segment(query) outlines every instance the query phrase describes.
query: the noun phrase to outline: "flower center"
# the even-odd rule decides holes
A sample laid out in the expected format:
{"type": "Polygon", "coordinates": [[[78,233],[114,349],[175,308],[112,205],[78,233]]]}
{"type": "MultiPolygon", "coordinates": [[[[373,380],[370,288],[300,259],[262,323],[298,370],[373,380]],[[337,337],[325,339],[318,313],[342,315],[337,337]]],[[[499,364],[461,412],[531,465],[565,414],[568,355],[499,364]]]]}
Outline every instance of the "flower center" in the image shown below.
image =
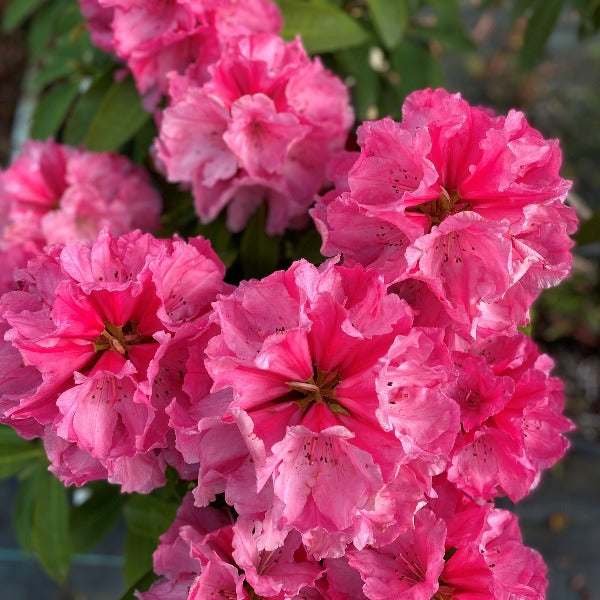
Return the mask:
{"type": "Polygon", "coordinates": [[[332,373],[319,370],[313,362],[313,374],[307,381],[290,381],[286,383],[291,388],[291,394],[304,415],[312,405],[316,403],[325,403],[333,413],[338,413],[349,415],[348,410],[338,402],[335,396],[335,388],[340,381],[340,378],[337,372],[332,373]]]}
{"type": "Polygon", "coordinates": [[[443,186],[439,197],[433,200],[408,208],[407,211],[421,213],[427,215],[431,220],[432,225],[438,225],[443,221],[446,216],[470,209],[470,203],[462,201],[460,194],[455,190],[449,193],[443,186]]]}
{"type": "Polygon", "coordinates": [[[117,327],[105,321],[104,329],[94,343],[94,348],[96,352],[101,352],[113,349],[125,357],[127,357],[130,347],[136,344],[143,343],[151,343],[155,341],[153,338],[143,336],[138,332],[137,322],[129,321],[123,326],[117,327]]]}

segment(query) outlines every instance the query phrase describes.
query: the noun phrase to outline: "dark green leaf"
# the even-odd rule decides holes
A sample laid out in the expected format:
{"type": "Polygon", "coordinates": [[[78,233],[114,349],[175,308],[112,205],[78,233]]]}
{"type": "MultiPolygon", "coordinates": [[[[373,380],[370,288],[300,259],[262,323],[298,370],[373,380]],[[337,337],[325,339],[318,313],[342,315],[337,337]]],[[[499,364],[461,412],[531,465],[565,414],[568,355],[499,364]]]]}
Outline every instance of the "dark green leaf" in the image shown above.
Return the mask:
{"type": "Polygon", "coordinates": [[[158,579],[158,575],[154,571],[150,570],[143,575],[121,596],[120,600],[137,600],[137,596],[135,595],[135,591],[144,592],[158,579]]]}
{"type": "Polygon", "coordinates": [[[425,44],[405,38],[390,55],[390,60],[393,68],[400,76],[399,88],[404,96],[417,89],[428,87],[437,87],[443,83],[443,79],[440,65],[432,56],[425,44]]]}
{"type": "Polygon", "coordinates": [[[176,503],[167,502],[153,496],[132,495],[126,504],[124,512],[128,528],[128,530],[140,536],[148,538],[152,540],[157,540],[159,536],[167,530],[174,520],[176,511],[178,507],[176,503]]]}
{"type": "Polygon", "coordinates": [[[158,135],[154,120],[148,120],[135,135],[132,141],[131,157],[133,161],[143,165],[148,157],[148,154],[154,140],[158,135]]]}
{"type": "Polygon", "coordinates": [[[14,524],[15,532],[19,545],[26,551],[33,552],[35,548],[33,538],[34,515],[36,502],[39,496],[39,489],[43,487],[45,474],[47,463],[42,464],[25,478],[20,481],[14,508],[14,524]]]}
{"type": "Polygon", "coordinates": [[[29,17],[35,12],[35,10],[43,4],[46,0],[12,0],[4,10],[2,25],[3,31],[12,31],[18,27],[29,17]]]}
{"type": "Polygon", "coordinates": [[[288,245],[286,254],[288,259],[292,261],[304,258],[313,264],[318,265],[326,259],[320,252],[322,242],[322,238],[318,232],[313,226],[299,233],[297,239],[288,245]]]}
{"type": "Polygon", "coordinates": [[[581,245],[600,242],[600,209],[596,209],[590,218],[583,222],[581,224],[578,231],[574,237],[577,243],[581,245]]]}
{"type": "Polygon", "coordinates": [[[212,247],[226,267],[231,266],[235,260],[238,254],[237,249],[234,244],[232,234],[226,226],[224,214],[210,223],[206,224],[198,224],[196,231],[196,235],[201,235],[210,240],[212,247]]]}
{"type": "Polygon", "coordinates": [[[415,28],[415,32],[419,33],[430,39],[434,39],[445,47],[451,48],[462,52],[466,52],[474,49],[474,44],[465,31],[459,6],[456,0],[428,0],[436,14],[437,20],[437,24],[432,27],[423,27],[415,28]]]}
{"type": "Polygon", "coordinates": [[[301,35],[306,50],[310,53],[323,53],[360,45],[369,39],[369,35],[358,23],[342,10],[329,4],[309,3],[298,0],[280,0],[279,4],[284,18],[284,25],[282,34],[285,39],[293,39],[297,34],[301,35]]]}
{"type": "Polygon", "coordinates": [[[121,600],[138,600],[134,593],[137,591],[147,591],[150,586],[159,578],[152,570],[149,570],[134,583],[120,599],[121,600]]]}
{"type": "Polygon", "coordinates": [[[350,89],[356,114],[358,120],[362,121],[368,118],[373,118],[371,111],[378,106],[378,100],[380,89],[380,77],[371,67],[369,63],[368,54],[369,50],[368,45],[335,52],[334,57],[340,68],[340,71],[352,78],[350,89]]]}
{"type": "Polygon", "coordinates": [[[150,119],[150,115],[142,107],[140,98],[132,78],[128,77],[124,80],[113,84],[104,97],[91,123],[84,139],[84,144],[89,150],[100,151],[117,151],[122,144],[131,139],[144,124],[150,119]]]}
{"type": "Polygon", "coordinates": [[[520,67],[524,69],[529,69],[533,67],[542,59],[546,43],[554,29],[563,6],[564,0],[538,0],[535,5],[533,13],[529,20],[525,31],[523,43],[519,56],[520,67]]]}
{"type": "Polygon", "coordinates": [[[279,260],[280,244],[281,238],[277,236],[272,237],[267,235],[265,231],[266,215],[266,205],[263,203],[249,221],[242,235],[240,246],[240,257],[245,278],[261,278],[273,272],[276,268],[279,260]]]}
{"type": "Polygon", "coordinates": [[[19,438],[19,443],[13,443],[0,441],[0,480],[13,475],[25,468],[37,462],[41,462],[44,457],[44,453],[40,446],[34,443],[19,438]]]}
{"type": "Polygon", "coordinates": [[[72,544],[74,553],[84,553],[103,538],[117,522],[121,516],[121,510],[127,498],[117,488],[104,483],[101,487],[98,483],[91,497],[85,502],[71,511],[71,532],[72,544]]]}
{"type": "Polygon", "coordinates": [[[386,47],[390,49],[394,48],[400,40],[405,30],[409,20],[410,14],[410,8],[405,0],[367,0],[367,4],[371,12],[375,26],[380,37],[386,47]]]}
{"type": "Polygon", "coordinates": [[[126,537],[124,555],[125,562],[124,567],[124,575],[126,584],[130,586],[137,585],[138,580],[143,577],[146,573],[152,569],[152,555],[158,544],[158,539],[154,540],[146,536],[138,534],[132,531],[128,531],[126,537]]]}
{"type": "Polygon", "coordinates": [[[39,478],[40,483],[36,488],[36,494],[33,506],[32,540],[34,549],[45,571],[56,581],[61,583],[65,581],[69,570],[71,554],[71,544],[69,530],[69,504],[67,491],[63,484],[50,473],[46,471],[35,476],[39,478]]]}
{"type": "Polygon", "coordinates": [[[36,109],[30,133],[30,137],[38,139],[45,139],[49,137],[55,137],[63,124],[70,107],[77,96],[79,86],[77,82],[68,82],[54,86],[43,94],[36,109]]]}
{"type": "Polygon", "coordinates": [[[36,62],[47,49],[51,41],[55,28],[57,18],[64,9],[66,4],[66,0],[54,0],[46,4],[39,10],[34,15],[27,31],[27,42],[31,60],[36,62]]]}
{"type": "Polygon", "coordinates": [[[65,143],[73,145],[81,145],[93,119],[97,112],[101,102],[113,83],[113,69],[110,68],[96,76],[90,87],[76,102],[66,122],[63,138],[65,143]]]}

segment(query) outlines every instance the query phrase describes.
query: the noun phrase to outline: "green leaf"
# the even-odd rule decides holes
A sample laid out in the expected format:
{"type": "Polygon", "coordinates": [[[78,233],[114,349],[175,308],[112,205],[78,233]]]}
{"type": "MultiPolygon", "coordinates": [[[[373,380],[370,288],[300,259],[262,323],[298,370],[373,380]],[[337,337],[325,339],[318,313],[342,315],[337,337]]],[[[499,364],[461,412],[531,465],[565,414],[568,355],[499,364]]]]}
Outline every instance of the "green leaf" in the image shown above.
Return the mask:
{"type": "Polygon", "coordinates": [[[37,11],[33,17],[27,31],[27,42],[31,60],[37,61],[48,47],[52,38],[58,16],[65,8],[66,0],[54,0],[46,4],[37,11]]]}
{"type": "Polygon", "coordinates": [[[574,237],[578,245],[583,245],[596,242],[600,242],[600,209],[596,209],[590,218],[580,224],[579,230],[574,237]]]}
{"type": "Polygon", "coordinates": [[[371,113],[373,108],[377,108],[381,82],[379,75],[370,67],[368,56],[369,49],[367,45],[339,51],[334,54],[334,58],[340,68],[339,70],[352,78],[350,89],[357,119],[361,121],[374,117],[371,113]]]}
{"type": "Polygon", "coordinates": [[[440,65],[432,56],[425,44],[405,38],[390,55],[390,61],[393,68],[400,76],[399,88],[404,96],[417,89],[440,86],[444,82],[440,65]]]}
{"type": "Polygon", "coordinates": [[[55,137],[63,124],[66,116],[70,108],[78,93],[79,86],[77,82],[67,82],[62,84],[56,85],[43,94],[36,109],[31,127],[30,136],[37,139],[45,139],[49,137],[55,137]]]}
{"type": "Polygon", "coordinates": [[[260,278],[270,274],[276,269],[279,259],[281,237],[277,236],[268,236],[265,231],[267,206],[263,203],[249,221],[242,235],[240,246],[240,258],[244,275],[248,279],[253,277],[260,278]]]}
{"type": "Polygon", "coordinates": [[[137,494],[130,497],[125,507],[124,513],[129,531],[133,532],[140,536],[155,540],[163,533],[167,530],[174,520],[178,505],[152,496],[146,496],[137,494]]]}
{"type": "Polygon", "coordinates": [[[112,67],[98,74],[87,91],[77,99],[66,121],[63,139],[65,143],[73,145],[80,145],[83,141],[92,121],[94,118],[103,99],[113,83],[113,69],[112,67]]]}
{"type": "Polygon", "coordinates": [[[212,247],[226,267],[230,267],[233,263],[238,255],[238,251],[234,244],[232,234],[227,227],[225,221],[225,215],[220,215],[217,219],[207,224],[198,223],[195,234],[200,235],[210,240],[212,247]]]}
{"type": "Polygon", "coordinates": [[[12,0],[4,11],[2,25],[3,30],[8,32],[14,30],[18,27],[40,7],[46,0],[12,0]]]}
{"type": "Polygon", "coordinates": [[[35,549],[33,537],[34,514],[36,501],[39,496],[39,488],[43,487],[44,479],[47,463],[45,462],[36,469],[25,478],[20,481],[14,507],[14,527],[16,536],[19,544],[23,550],[33,553],[35,549]]]}
{"type": "Polygon", "coordinates": [[[132,586],[138,582],[142,576],[152,569],[153,564],[152,559],[152,555],[158,545],[158,539],[154,540],[146,536],[132,531],[128,531],[126,536],[124,554],[124,577],[127,585],[132,586]]]}
{"type": "Polygon", "coordinates": [[[473,41],[469,38],[465,31],[460,8],[456,0],[428,0],[436,14],[437,20],[437,25],[430,27],[419,27],[415,28],[415,32],[420,34],[429,39],[434,39],[444,46],[462,52],[468,52],[475,48],[473,41]]]}
{"type": "Polygon", "coordinates": [[[91,497],[85,502],[71,511],[71,534],[73,553],[84,553],[103,538],[118,521],[121,516],[121,510],[127,498],[120,493],[119,489],[108,484],[96,484],[91,497]]]}
{"type": "Polygon", "coordinates": [[[405,0],[367,0],[367,4],[372,15],[375,26],[380,37],[386,47],[392,49],[397,45],[406,29],[410,15],[410,8],[405,0]]]}
{"type": "Polygon", "coordinates": [[[121,600],[138,600],[134,593],[137,591],[147,591],[152,584],[159,578],[152,570],[149,570],[134,583],[120,599],[121,600]]]}
{"type": "Polygon", "coordinates": [[[554,29],[563,6],[564,0],[538,0],[535,5],[533,13],[529,20],[525,31],[523,43],[519,55],[520,68],[527,70],[533,67],[542,59],[546,43],[554,29]]]}
{"type": "Polygon", "coordinates": [[[114,83],[103,98],[84,138],[84,144],[89,150],[98,151],[117,151],[122,144],[131,139],[150,118],[150,114],[145,111],[142,107],[140,98],[132,78],[129,77],[122,81],[114,83]]]}
{"type": "Polygon", "coordinates": [[[287,40],[293,39],[297,34],[301,35],[306,51],[312,54],[329,52],[360,45],[369,39],[369,35],[358,23],[342,10],[334,6],[326,4],[304,2],[300,0],[279,0],[279,4],[284,20],[282,35],[287,40]]]}
{"type": "MultiPolygon", "coordinates": [[[[11,429],[11,433],[14,433],[15,439],[9,439],[3,430],[0,436],[0,479],[6,478],[39,461],[42,464],[45,455],[41,447],[34,442],[30,442],[19,437],[11,429]]],[[[2,430],[6,429],[2,426],[2,430]]]]}
{"type": "Polygon", "coordinates": [[[71,551],[71,544],[69,528],[69,505],[67,489],[53,475],[46,471],[35,476],[39,479],[34,499],[32,515],[33,521],[31,536],[34,549],[44,570],[57,582],[63,583],[66,579],[70,565],[71,551]]]}

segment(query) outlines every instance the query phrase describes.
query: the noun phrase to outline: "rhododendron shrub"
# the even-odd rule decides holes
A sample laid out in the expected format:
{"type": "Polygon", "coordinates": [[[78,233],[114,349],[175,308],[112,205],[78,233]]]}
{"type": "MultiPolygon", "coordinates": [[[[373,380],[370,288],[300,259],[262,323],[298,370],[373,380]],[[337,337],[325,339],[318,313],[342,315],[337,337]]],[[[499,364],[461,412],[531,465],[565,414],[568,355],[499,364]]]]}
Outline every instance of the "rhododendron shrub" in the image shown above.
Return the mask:
{"type": "Polygon", "coordinates": [[[49,141],[27,141],[22,152],[6,170],[0,173],[0,205],[2,209],[0,228],[0,255],[10,268],[3,269],[0,279],[0,288],[2,292],[12,289],[14,268],[21,267],[47,244],[94,240],[104,226],[117,236],[138,228],[151,233],[158,229],[162,202],[146,171],[120,155],[109,153],[94,153],[49,141]]]}
{"type": "MultiPolygon", "coordinates": [[[[37,424],[53,462],[52,468],[65,482],[80,485],[99,476],[122,485],[123,490],[146,492],[164,483],[165,458],[162,451],[169,446],[167,406],[179,400],[188,401],[182,388],[188,343],[205,330],[211,301],[224,289],[224,267],[204,238],[161,240],[136,232],[116,237],[104,230],[91,245],[76,243],[50,245],[17,274],[20,290],[4,294],[1,304],[3,317],[11,328],[4,336],[20,354],[26,368],[38,371],[39,385],[14,385],[9,399],[4,396],[2,420],[20,428],[22,422],[37,424]]],[[[15,361],[13,352],[5,354],[6,368],[15,361]]]]}
{"type": "Polygon", "coordinates": [[[413,92],[405,101],[401,124],[389,118],[361,124],[357,133],[361,150],[337,190],[321,198],[311,213],[323,238],[323,252],[328,256],[342,251],[347,257],[380,271],[388,283],[420,281],[459,329],[475,336],[478,327],[485,331],[511,332],[528,321],[528,310],[542,288],[556,285],[570,271],[572,242],[568,236],[576,229],[575,211],[563,203],[571,184],[558,175],[561,159],[557,141],[547,141],[527,123],[523,114],[513,110],[506,116],[494,116],[488,110],[472,107],[459,96],[439,89],[413,92]]]}
{"type": "Polygon", "coordinates": [[[266,229],[269,234],[280,234],[287,228],[296,228],[306,225],[307,211],[324,182],[326,164],[332,156],[343,148],[353,117],[347,89],[340,80],[322,66],[318,58],[311,61],[306,54],[299,39],[287,44],[274,34],[247,35],[223,52],[218,62],[209,69],[210,78],[205,82],[189,75],[171,78],[168,105],[162,114],[156,154],[169,180],[191,186],[197,212],[203,222],[212,221],[224,207],[228,206],[227,225],[233,231],[240,231],[261,203],[266,202],[268,209],[266,229]]]}
{"type": "MultiPolygon", "coordinates": [[[[162,239],[155,238],[162,204],[145,171],[120,155],[94,153],[53,142],[27,142],[22,155],[0,175],[0,252],[6,266],[0,282],[0,421],[46,452],[52,472],[67,486],[85,486],[105,514],[112,483],[125,493],[129,551],[149,560],[136,535],[153,545],[153,584],[134,583],[138,600],[388,600],[543,600],[547,570],[538,552],[524,545],[515,516],[493,504],[498,497],[522,500],[567,450],[571,423],[563,414],[563,384],[551,374],[553,364],[519,328],[528,323],[530,307],[542,289],[555,285],[570,272],[575,215],[565,201],[571,184],[559,175],[561,157],[557,142],[544,139],[517,110],[500,117],[442,89],[415,91],[406,98],[400,123],[388,117],[358,125],[358,151],[346,151],[355,116],[344,80],[306,52],[300,37],[284,42],[279,8],[267,0],[78,0],[93,41],[131,71],[141,97],[138,132],[97,142],[89,131],[80,142],[101,147],[107,142],[156,167],[155,180],[165,194],[162,239]],[[312,231],[310,216],[322,238],[322,253],[330,258],[317,266],[305,259],[312,231]],[[200,232],[205,232],[230,268],[226,267],[200,232]]],[[[85,111],[98,99],[98,118],[125,97],[129,104],[133,90],[122,70],[96,79],[58,134],[75,135],[85,111]],[[110,80],[110,95],[100,98],[102,80],[110,80]]],[[[364,44],[326,59],[335,68],[359,55],[364,44]]],[[[339,9],[329,4],[321,9],[333,19],[339,9]]]]}

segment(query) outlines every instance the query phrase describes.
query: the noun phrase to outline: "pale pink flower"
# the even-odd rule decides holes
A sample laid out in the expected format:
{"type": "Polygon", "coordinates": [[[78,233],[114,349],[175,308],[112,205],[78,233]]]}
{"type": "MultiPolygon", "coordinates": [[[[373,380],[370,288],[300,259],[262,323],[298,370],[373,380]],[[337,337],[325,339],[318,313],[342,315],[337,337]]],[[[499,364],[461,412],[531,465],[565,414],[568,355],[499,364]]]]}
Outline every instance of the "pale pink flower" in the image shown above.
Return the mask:
{"type": "MultiPolygon", "coordinates": [[[[241,432],[234,453],[242,458],[241,443],[245,443],[251,454],[259,490],[272,485],[274,500],[266,519],[278,529],[297,528],[303,535],[303,541],[315,556],[341,556],[350,540],[360,547],[389,531],[405,530],[429,485],[431,475],[444,469],[458,429],[458,406],[436,390],[450,376],[443,371],[451,365],[439,343],[425,334],[409,334],[412,313],[396,295],[386,294],[383,282],[370,270],[340,267],[331,261],[319,269],[301,260],[285,272],[278,272],[260,281],[243,282],[232,294],[215,302],[215,322],[222,331],[208,342],[206,366],[215,383],[213,392],[232,387],[233,399],[228,408],[241,432]],[[398,388],[416,386],[417,373],[408,369],[405,381],[401,367],[395,364],[396,344],[402,344],[407,365],[420,363],[421,391],[405,402],[404,425],[394,421],[391,410],[385,417],[380,412],[381,393],[376,379],[383,363],[387,378],[398,388]],[[447,411],[443,419],[432,410],[423,410],[428,402],[447,411]]],[[[217,466],[221,478],[227,482],[227,467],[217,466]]],[[[395,401],[388,392],[386,403],[393,405],[395,401]]],[[[253,480],[247,486],[250,495],[253,480]]]]}
{"type": "Polygon", "coordinates": [[[512,336],[494,336],[473,344],[466,352],[453,352],[453,358],[457,365],[458,381],[452,396],[459,403],[461,410],[461,434],[457,437],[448,474],[450,480],[473,496],[487,499],[504,493],[516,502],[537,485],[543,469],[550,467],[562,457],[568,447],[568,441],[564,436],[574,425],[562,414],[563,406],[562,381],[549,375],[553,364],[548,356],[539,354],[533,342],[522,333],[512,336]]]}
{"type": "Polygon", "coordinates": [[[138,595],[141,600],[153,600],[163,592],[172,594],[174,600],[200,600],[214,596],[243,600],[260,597],[274,599],[295,598],[300,591],[311,586],[322,575],[323,569],[303,551],[299,533],[291,532],[278,549],[271,551],[258,550],[252,522],[239,519],[233,526],[226,515],[213,508],[198,508],[193,505],[192,494],[188,494],[184,499],[173,524],[166,533],[161,536],[161,542],[154,554],[154,571],[164,578],[154,584],[149,591],[138,595]]]}
{"type": "Polygon", "coordinates": [[[557,141],[547,141],[527,123],[522,113],[515,111],[497,118],[487,111],[469,106],[459,95],[439,90],[425,90],[412,93],[404,103],[402,124],[388,118],[363,124],[357,132],[361,153],[348,172],[347,181],[336,194],[328,193],[311,213],[323,238],[323,251],[327,256],[343,251],[346,257],[381,271],[388,283],[415,280],[425,283],[458,327],[475,336],[477,327],[487,331],[513,331],[527,321],[529,307],[542,289],[558,283],[570,271],[570,235],[576,228],[575,212],[563,203],[571,184],[558,175],[561,159],[557,141]],[[349,233],[350,228],[359,227],[360,233],[349,233]]]}
{"type": "Polygon", "coordinates": [[[94,153],[48,141],[27,141],[21,154],[0,176],[0,205],[3,209],[0,236],[0,252],[10,267],[2,271],[7,284],[3,286],[4,292],[12,288],[12,271],[16,267],[24,267],[27,260],[49,243],[65,243],[71,241],[93,241],[102,228],[107,226],[116,236],[140,227],[144,232],[158,229],[161,201],[146,172],[122,156],[108,153],[94,153]]]}
{"type": "Polygon", "coordinates": [[[217,61],[223,49],[238,38],[249,33],[261,32],[278,33],[283,22],[276,4],[267,0],[178,0],[169,2],[148,0],[80,0],[82,13],[89,19],[88,26],[92,35],[92,41],[105,50],[112,51],[124,61],[134,76],[138,89],[144,96],[144,103],[150,109],[155,107],[161,95],[166,93],[168,88],[168,75],[172,72],[182,74],[187,71],[202,80],[207,79],[207,68],[217,61]]]}
{"type": "Polygon", "coordinates": [[[105,229],[92,245],[74,243],[50,246],[21,272],[21,291],[10,292],[2,297],[3,316],[11,327],[5,337],[19,352],[25,365],[41,374],[41,382],[32,390],[30,385],[3,399],[4,405],[10,397],[10,408],[4,408],[4,418],[19,427],[20,419],[33,420],[44,427],[51,457],[56,458],[55,471],[67,482],[82,485],[88,474],[99,470],[85,465],[85,453],[106,472],[108,479],[121,484],[124,491],[147,491],[163,483],[164,459],[161,450],[168,446],[169,419],[165,408],[174,401],[190,405],[189,397],[182,389],[189,342],[206,328],[211,301],[226,288],[222,282],[224,267],[204,239],[196,238],[187,243],[180,240],[157,240],[138,231],[116,238],[105,229]]]}
{"type": "Polygon", "coordinates": [[[228,228],[239,232],[263,200],[268,204],[267,233],[282,233],[286,227],[298,227],[306,222],[308,208],[325,180],[325,166],[332,155],[343,148],[353,117],[346,86],[315,59],[311,62],[298,39],[288,44],[275,35],[256,34],[244,37],[224,51],[218,62],[210,68],[210,79],[206,82],[188,76],[171,78],[170,101],[162,115],[159,134],[156,144],[157,157],[169,180],[192,186],[197,213],[204,222],[212,221],[227,204],[228,208],[228,228]]]}

